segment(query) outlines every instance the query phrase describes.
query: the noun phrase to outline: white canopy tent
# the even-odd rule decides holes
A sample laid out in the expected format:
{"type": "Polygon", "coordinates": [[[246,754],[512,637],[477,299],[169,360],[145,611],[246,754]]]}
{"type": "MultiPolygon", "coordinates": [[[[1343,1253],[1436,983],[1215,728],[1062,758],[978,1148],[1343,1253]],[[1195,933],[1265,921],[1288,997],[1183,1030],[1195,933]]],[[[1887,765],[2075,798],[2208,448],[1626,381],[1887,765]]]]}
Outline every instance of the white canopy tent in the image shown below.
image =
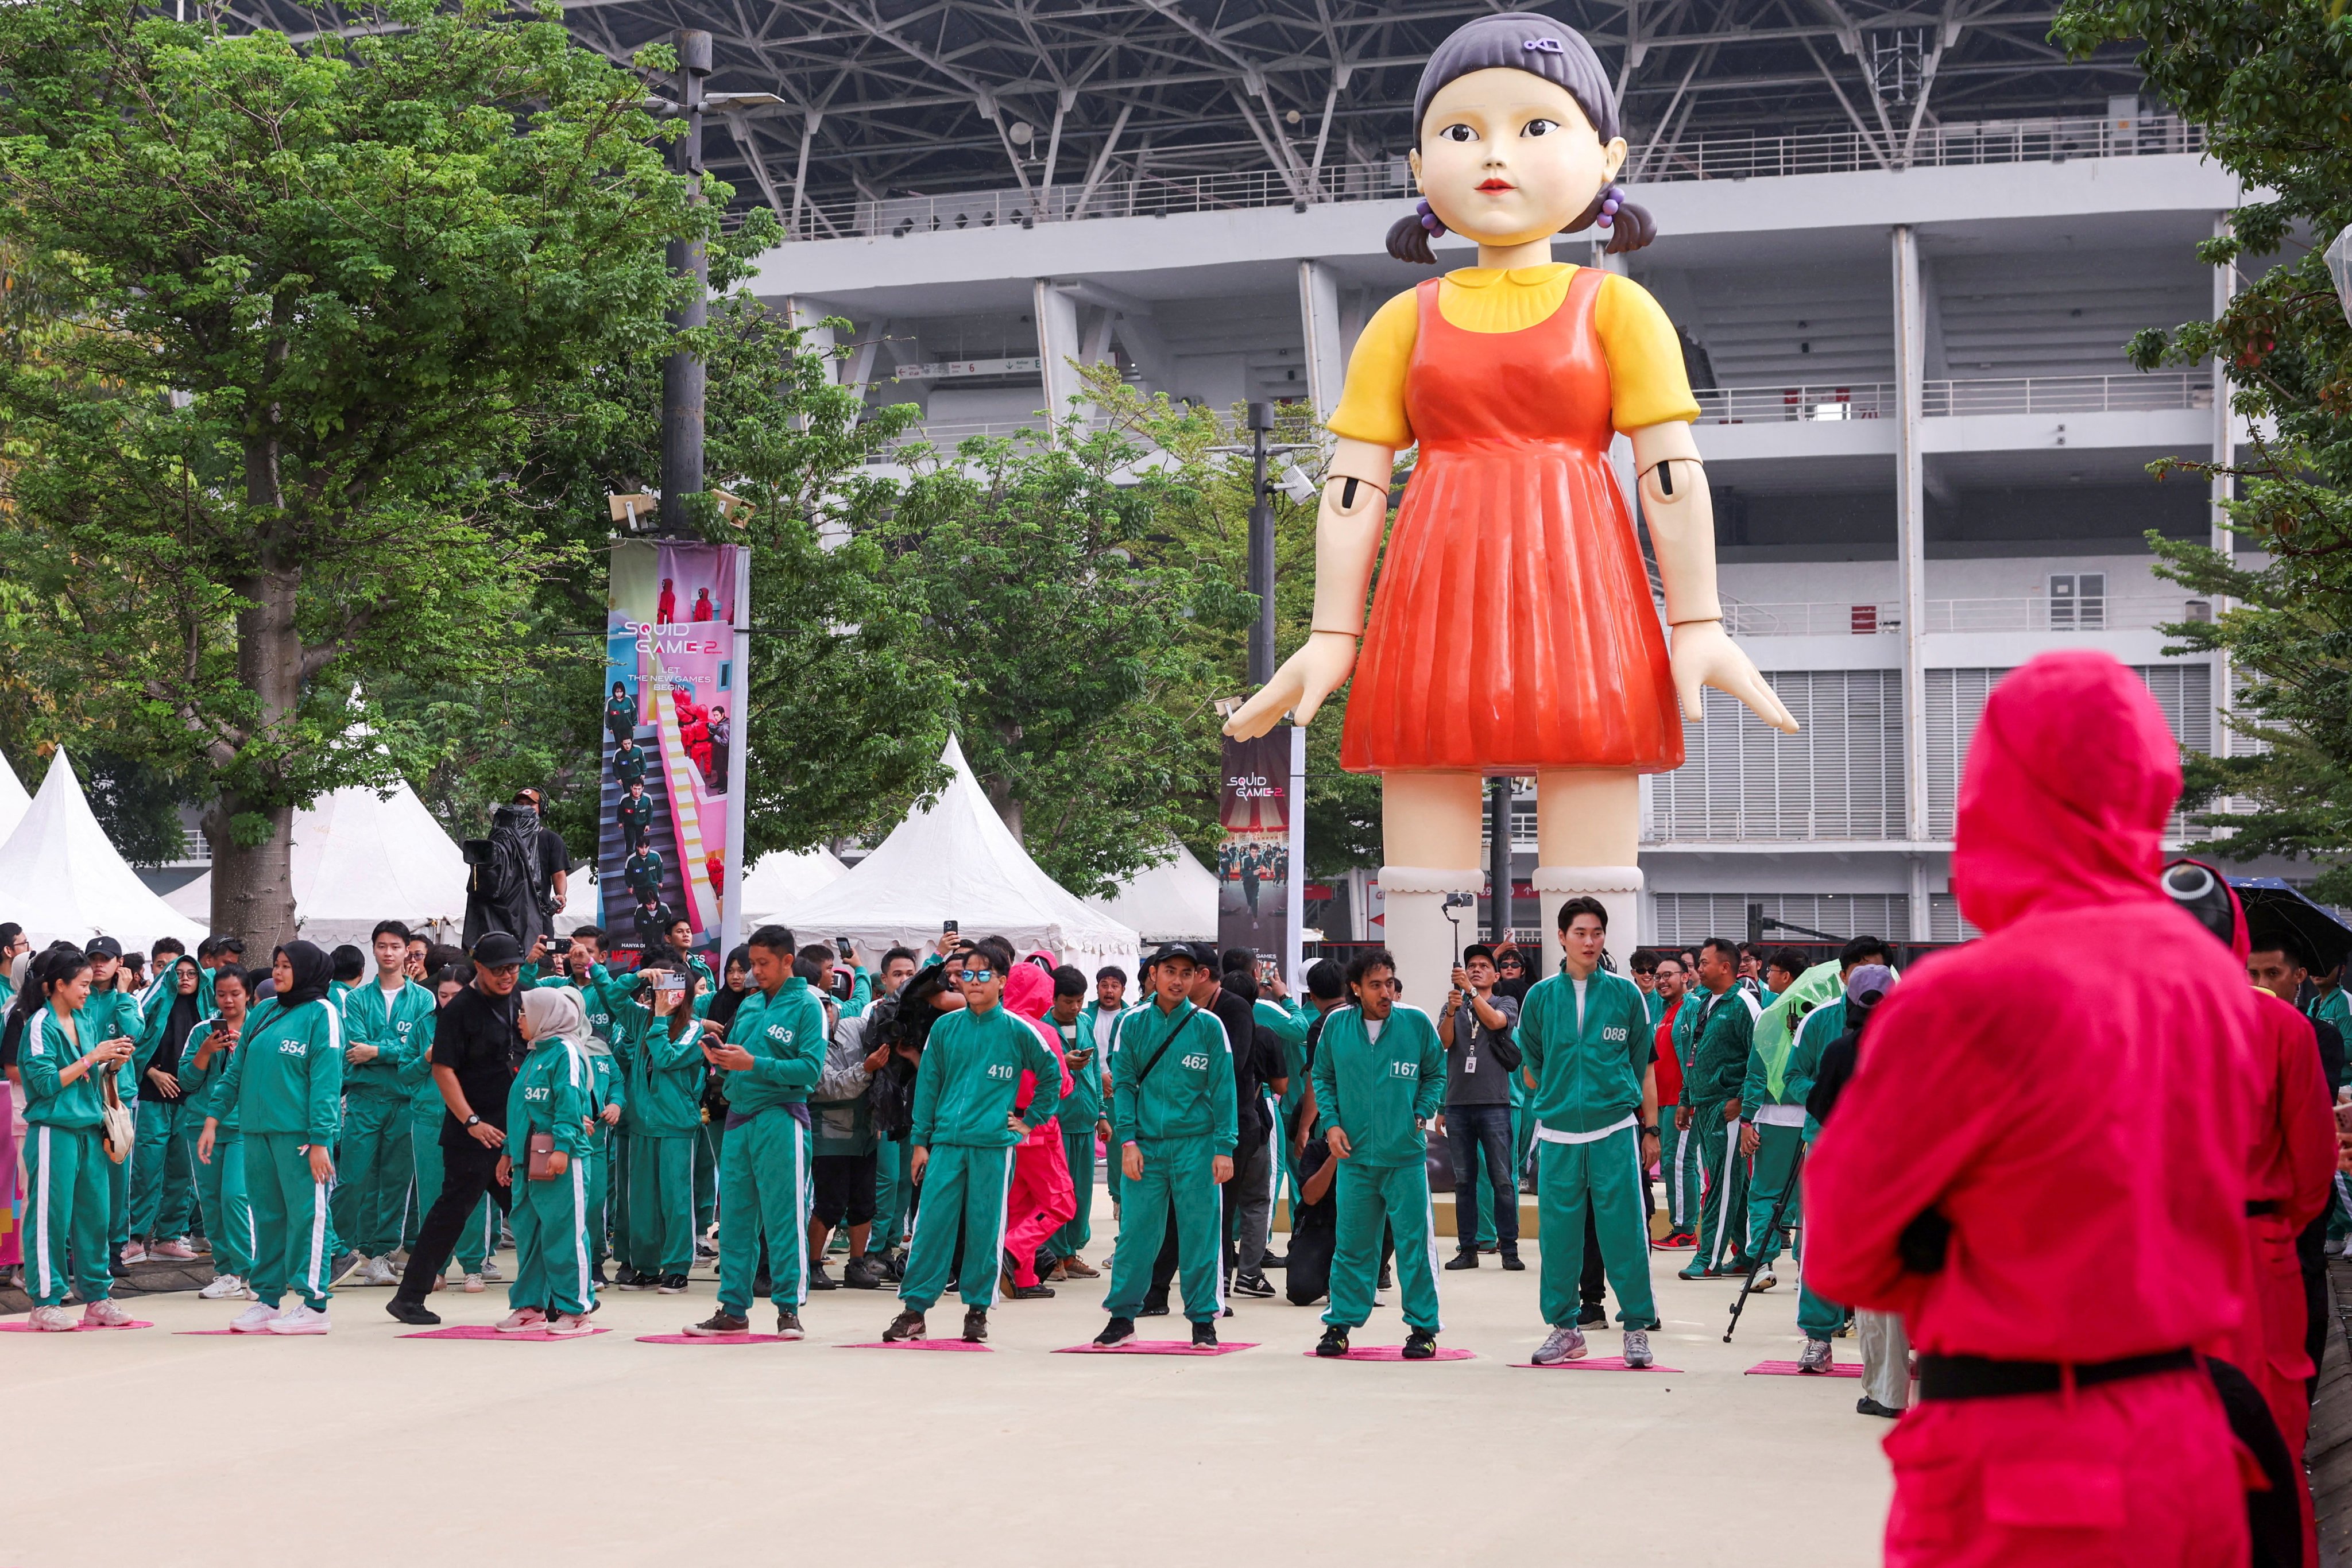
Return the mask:
{"type": "Polygon", "coordinates": [[[205,922],[184,915],[150,890],[111,844],[95,818],[62,748],[58,749],[39,790],[0,847],[0,901],[37,948],[57,939],[83,942],[100,935],[116,938],[127,952],[168,936],[178,938],[191,948],[207,934],[205,922]]]}
{"type": "Polygon", "coordinates": [[[4,757],[0,758],[0,842],[4,842],[18,824],[30,806],[31,800],[4,757]]]}
{"type": "Polygon", "coordinates": [[[568,936],[585,925],[599,925],[601,913],[599,886],[593,861],[572,869],[567,877],[565,903],[551,920],[552,934],[568,936]]]}
{"type": "Polygon", "coordinates": [[[1135,929],[1088,905],[1050,880],[1031,860],[992,807],[952,737],[942,757],[954,777],[930,806],[915,810],[872,853],[829,884],[778,913],[804,942],[847,936],[869,961],[894,944],[922,950],[937,941],[945,920],[953,919],[967,936],[1001,933],[1023,953],[1041,947],[1087,971],[1111,961],[1135,966],[1140,943],[1135,929]]]}
{"type": "Polygon", "coordinates": [[[1215,942],[1218,937],[1218,883],[1216,878],[1182,845],[1175,845],[1165,859],[1131,877],[1108,899],[1088,897],[1084,903],[1138,931],[1146,946],[1169,942],[1215,942]]]}
{"type": "MultiPolygon", "coordinates": [[[[446,942],[457,942],[463,926],[467,873],[461,852],[404,780],[386,796],[362,786],[338,789],[296,813],[292,828],[291,874],[298,932],[302,938],[330,947],[345,942],[365,947],[375,925],[385,919],[399,919],[418,934],[446,942]]],[[[209,871],[168,896],[172,906],[193,918],[209,917],[212,881],[209,871]]]]}
{"type": "Polygon", "coordinates": [[[742,928],[746,936],[760,925],[782,917],[782,913],[846,874],[849,868],[828,849],[822,848],[802,852],[773,852],[761,858],[745,874],[742,886],[743,914],[742,928]]]}

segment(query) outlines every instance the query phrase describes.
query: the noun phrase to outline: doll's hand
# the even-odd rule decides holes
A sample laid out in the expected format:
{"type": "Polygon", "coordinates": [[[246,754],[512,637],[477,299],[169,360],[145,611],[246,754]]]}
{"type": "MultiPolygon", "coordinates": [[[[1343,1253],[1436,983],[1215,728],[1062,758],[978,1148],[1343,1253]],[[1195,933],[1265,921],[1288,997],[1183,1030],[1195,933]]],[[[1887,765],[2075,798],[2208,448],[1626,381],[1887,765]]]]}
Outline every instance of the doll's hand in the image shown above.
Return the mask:
{"type": "Polygon", "coordinates": [[[1676,624],[1672,631],[1670,667],[1685,721],[1696,722],[1702,716],[1701,688],[1710,685],[1738,698],[1769,726],[1790,734],[1798,733],[1798,723],[1763,679],[1751,660],[1727,637],[1719,621],[1696,621],[1676,624]]]}
{"type": "Polygon", "coordinates": [[[1331,694],[1348,680],[1356,658],[1358,639],[1341,632],[1317,632],[1276,670],[1266,685],[1227,720],[1223,732],[1234,738],[1251,738],[1268,732],[1286,712],[1296,710],[1296,723],[1303,728],[1331,694]]]}

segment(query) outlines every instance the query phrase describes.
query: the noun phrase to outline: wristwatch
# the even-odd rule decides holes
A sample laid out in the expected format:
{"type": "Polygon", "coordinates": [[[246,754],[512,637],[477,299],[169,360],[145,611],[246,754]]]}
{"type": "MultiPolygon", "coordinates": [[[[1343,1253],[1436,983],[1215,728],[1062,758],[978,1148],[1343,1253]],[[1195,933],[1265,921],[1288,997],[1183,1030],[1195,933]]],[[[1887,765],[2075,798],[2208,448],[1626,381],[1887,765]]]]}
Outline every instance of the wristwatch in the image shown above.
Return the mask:
{"type": "Polygon", "coordinates": [[[477,1114],[469,1114],[463,1125],[469,1128],[480,1124],[481,1118],[477,1114]]]}
{"type": "Polygon", "coordinates": [[[1647,1135],[1657,1135],[1659,1129],[1656,1124],[1639,1124],[1639,1133],[1647,1135]]]}

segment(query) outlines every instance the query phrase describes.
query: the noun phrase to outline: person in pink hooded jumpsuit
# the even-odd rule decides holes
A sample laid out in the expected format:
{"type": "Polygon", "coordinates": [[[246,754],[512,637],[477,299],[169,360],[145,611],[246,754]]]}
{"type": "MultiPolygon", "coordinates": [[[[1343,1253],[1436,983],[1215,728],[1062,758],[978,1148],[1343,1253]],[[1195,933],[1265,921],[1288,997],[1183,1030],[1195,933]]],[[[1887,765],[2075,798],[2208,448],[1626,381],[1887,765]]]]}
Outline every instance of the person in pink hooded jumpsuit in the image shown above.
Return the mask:
{"type": "Polygon", "coordinates": [[[1901,1568],[2128,1563],[2134,1568],[2236,1568],[2249,1551],[2241,1454],[2211,1383],[2191,1353],[2224,1354],[2250,1304],[2245,1212],[2253,1001],[2242,968],[2158,887],[2159,837],[2181,787],[2177,748],[2155,700],[2126,667],[2103,653],[2066,652],[2034,658],[1995,688],[1974,735],[1959,791],[1952,881],[1962,909],[1986,938],[1921,962],[1874,1018],[1853,1078],[1804,1172],[1809,1283],[1828,1298],[1904,1315],[1920,1358],[1920,1399],[1884,1442],[1895,1476],[1884,1560],[1901,1568]],[[2132,980],[2117,985],[2105,956],[2130,955],[2132,980]]]}
{"type": "MultiPolygon", "coordinates": [[[[1050,1237],[1075,1216],[1076,1200],[1057,1117],[1031,1131],[1017,1149],[1009,1197],[1005,1243],[1013,1294],[1053,1294],[1051,1287],[1041,1284],[1035,1266],[1035,1254],[1050,1237]]],[[[1044,1022],[1054,995],[1050,955],[1036,955],[1014,964],[1005,984],[1003,1001],[1007,1010],[1032,1022],[1061,1067],[1060,1094],[1066,1101],[1074,1085],[1057,1031],[1044,1022]],[[1043,968],[1034,958],[1047,959],[1043,968]]],[[[1016,1108],[1025,1108],[1035,1090],[1034,1075],[1024,1071],[1015,1095],[1016,1108]]]]}

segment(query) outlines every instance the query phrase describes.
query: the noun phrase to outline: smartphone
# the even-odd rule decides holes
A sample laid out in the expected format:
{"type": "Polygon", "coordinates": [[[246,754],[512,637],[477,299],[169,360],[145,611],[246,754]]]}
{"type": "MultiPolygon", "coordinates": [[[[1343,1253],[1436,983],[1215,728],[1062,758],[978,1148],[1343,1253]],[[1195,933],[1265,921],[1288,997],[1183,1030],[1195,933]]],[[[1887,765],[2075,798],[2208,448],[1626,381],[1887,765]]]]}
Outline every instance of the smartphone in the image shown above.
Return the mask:
{"type": "Polygon", "coordinates": [[[942,936],[954,936],[960,933],[960,926],[959,922],[953,919],[949,919],[943,922],[942,936]]]}
{"type": "Polygon", "coordinates": [[[837,936],[835,945],[838,954],[843,960],[854,962],[855,956],[851,940],[845,936],[837,936]]]}
{"type": "Polygon", "coordinates": [[[655,983],[657,990],[674,996],[682,994],[687,987],[685,975],[670,972],[663,972],[655,983]]]}

